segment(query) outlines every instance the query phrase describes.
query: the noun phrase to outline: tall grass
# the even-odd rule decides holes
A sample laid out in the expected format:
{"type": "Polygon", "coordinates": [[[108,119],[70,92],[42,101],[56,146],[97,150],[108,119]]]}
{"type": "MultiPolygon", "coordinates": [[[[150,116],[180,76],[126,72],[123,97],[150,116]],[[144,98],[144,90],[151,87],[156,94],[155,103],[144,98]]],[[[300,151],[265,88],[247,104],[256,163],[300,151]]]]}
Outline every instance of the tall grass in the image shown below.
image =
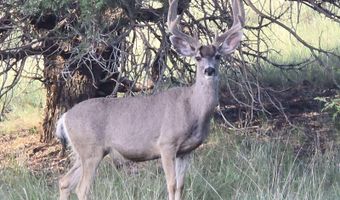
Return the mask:
{"type": "MultiPolygon", "coordinates": [[[[275,86],[275,87],[284,88],[295,86],[300,83],[304,81],[308,81],[312,85],[319,88],[334,88],[335,83],[340,84],[340,70],[338,60],[338,58],[323,55],[318,58],[326,65],[322,66],[316,61],[307,64],[302,67],[298,67],[294,69],[283,70],[283,69],[271,66],[266,63],[261,63],[262,67],[260,73],[256,72],[255,73],[262,84],[266,85],[275,86]]],[[[285,58],[285,63],[293,63],[301,61],[301,59],[307,59],[306,55],[301,55],[300,60],[294,60],[294,57],[289,58],[285,58]]],[[[340,54],[340,49],[335,52],[340,54]]],[[[338,43],[339,47],[340,47],[340,42],[338,43]]],[[[274,57],[274,61],[277,61],[274,57]]],[[[282,63],[280,60],[278,63],[282,63]]]]}
{"type": "Polygon", "coordinates": [[[51,183],[48,180],[48,174],[35,175],[31,174],[26,168],[22,168],[18,167],[17,169],[10,168],[1,170],[0,173],[1,178],[0,183],[0,199],[5,200],[21,200],[25,199],[26,200],[30,199],[31,200],[38,200],[57,199],[57,190],[55,187],[55,182],[51,187],[51,183]]]}
{"type": "MultiPolygon", "coordinates": [[[[338,36],[340,33],[340,27],[338,23],[327,18],[322,15],[317,13],[309,7],[291,3],[284,0],[268,1],[259,0],[261,1],[252,2],[259,8],[264,8],[263,13],[280,13],[288,7],[292,6],[291,10],[279,18],[282,23],[291,28],[295,32],[306,42],[311,45],[328,50],[333,50],[337,48],[339,49],[340,39],[338,36]]],[[[295,38],[292,34],[274,23],[265,29],[264,38],[270,38],[270,42],[268,44],[272,45],[273,49],[279,51],[279,57],[275,53],[271,55],[274,56],[280,61],[285,62],[287,58],[289,59],[300,60],[305,57],[310,55],[308,48],[306,48],[299,42],[295,38]]],[[[251,25],[256,26],[258,22],[258,16],[250,8],[247,12],[247,25],[251,25]]],[[[255,36],[249,35],[251,40],[255,36]]]]}
{"type": "MultiPolygon", "coordinates": [[[[270,49],[276,50],[268,52],[268,58],[273,62],[281,64],[287,64],[300,63],[309,59],[315,61],[313,62],[296,68],[287,67],[277,68],[265,62],[258,63],[254,63],[254,68],[257,68],[254,72],[260,81],[266,85],[284,86],[289,87],[304,80],[308,81],[316,86],[325,88],[333,86],[335,81],[338,85],[340,81],[339,59],[330,55],[320,54],[315,51],[313,52],[320,57],[320,61],[316,60],[309,49],[300,42],[288,31],[276,24],[273,24],[265,28],[261,37],[265,40],[270,49]],[[259,65],[261,66],[261,70],[258,69],[259,65]],[[322,66],[319,61],[323,62],[322,66]]],[[[340,51],[340,27],[338,23],[327,18],[322,15],[316,13],[311,9],[306,6],[302,6],[297,4],[292,4],[284,0],[276,1],[258,1],[252,2],[259,8],[265,8],[262,12],[266,13],[283,11],[287,6],[293,6],[292,11],[285,14],[280,18],[280,21],[295,32],[308,44],[339,55],[340,51]]],[[[250,10],[247,13],[247,25],[257,26],[258,21],[257,15],[250,10]]],[[[255,39],[255,36],[248,32],[246,34],[250,40],[255,39]]],[[[263,52],[267,48],[263,41],[260,46],[263,52]]]]}
{"type": "MultiPolygon", "coordinates": [[[[316,154],[310,158],[298,158],[294,153],[288,142],[283,143],[278,140],[266,142],[235,135],[216,127],[209,141],[193,154],[191,165],[188,171],[185,184],[184,199],[216,200],[235,199],[265,199],[282,200],[286,199],[331,200],[340,198],[340,158],[337,149],[331,149],[322,155],[316,154]]],[[[119,170],[113,168],[110,162],[103,162],[100,167],[91,194],[92,199],[97,200],[113,199],[130,200],[167,199],[164,174],[160,167],[159,161],[149,161],[138,170],[133,170],[129,167],[124,167],[119,170]]],[[[20,199],[57,199],[58,194],[57,181],[58,174],[35,176],[23,169],[1,171],[0,194],[1,199],[15,200],[20,199]]],[[[71,199],[76,199],[75,194],[71,199]]]]}

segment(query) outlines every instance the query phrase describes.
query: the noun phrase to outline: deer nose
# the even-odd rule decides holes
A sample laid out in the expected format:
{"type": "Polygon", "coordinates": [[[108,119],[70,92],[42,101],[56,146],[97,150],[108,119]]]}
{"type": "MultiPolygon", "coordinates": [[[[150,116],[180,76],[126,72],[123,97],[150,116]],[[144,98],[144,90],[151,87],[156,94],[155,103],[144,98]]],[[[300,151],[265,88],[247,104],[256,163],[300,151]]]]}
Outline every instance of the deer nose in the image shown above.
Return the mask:
{"type": "Polygon", "coordinates": [[[204,70],[204,74],[210,76],[215,75],[215,68],[209,67],[204,70]]]}

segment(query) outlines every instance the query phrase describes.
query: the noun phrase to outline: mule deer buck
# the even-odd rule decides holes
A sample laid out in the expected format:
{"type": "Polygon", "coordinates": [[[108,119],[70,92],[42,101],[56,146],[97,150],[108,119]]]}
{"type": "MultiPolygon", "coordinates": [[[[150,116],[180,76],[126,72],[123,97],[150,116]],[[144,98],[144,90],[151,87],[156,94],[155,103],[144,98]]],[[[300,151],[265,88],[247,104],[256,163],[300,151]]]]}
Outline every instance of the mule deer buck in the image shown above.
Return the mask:
{"type": "Polygon", "coordinates": [[[184,184],[184,178],[191,152],[203,143],[208,135],[210,121],[215,108],[218,104],[218,91],[219,73],[218,68],[220,57],[229,55],[237,48],[241,40],[244,21],[244,12],[242,0],[232,0],[233,14],[233,25],[229,30],[220,35],[216,35],[215,42],[211,45],[201,45],[196,38],[190,36],[181,31],[178,24],[181,18],[177,14],[178,0],[169,0],[168,25],[169,32],[171,33],[170,40],[176,52],[183,56],[193,57],[196,61],[196,82],[190,87],[177,87],[155,95],[115,99],[111,98],[97,98],[88,100],[78,104],[61,116],[57,125],[56,135],[64,144],[68,141],[76,156],[75,164],[65,176],[59,182],[60,200],[68,199],[72,190],[76,189],[76,196],[82,200],[88,199],[89,189],[100,161],[108,154],[117,153],[128,160],[137,161],[145,161],[160,158],[165,174],[169,200],[180,200],[184,184]]]}

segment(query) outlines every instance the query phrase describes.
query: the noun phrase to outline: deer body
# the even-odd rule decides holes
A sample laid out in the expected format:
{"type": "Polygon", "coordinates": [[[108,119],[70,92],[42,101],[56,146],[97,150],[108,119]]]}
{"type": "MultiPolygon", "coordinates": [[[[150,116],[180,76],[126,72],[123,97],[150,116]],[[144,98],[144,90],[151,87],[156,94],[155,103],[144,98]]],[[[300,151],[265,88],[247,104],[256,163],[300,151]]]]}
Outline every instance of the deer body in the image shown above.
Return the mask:
{"type": "Polygon", "coordinates": [[[76,160],[73,166],[65,176],[61,178],[59,184],[60,200],[68,200],[71,192],[75,187],[78,199],[86,200],[98,165],[105,155],[110,154],[117,155],[133,161],[144,161],[159,158],[161,159],[166,179],[169,200],[181,200],[184,183],[184,178],[191,152],[199,146],[208,136],[211,117],[218,102],[218,90],[219,74],[218,69],[220,57],[231,54],[237,47],[241,41],[244,16],[244,10],[241,0],[233,0],[233,13],[234,19],[233,26],[226,32],[216,37],[213,45],[201,45],[197,39],[183,33],[178,26],[180,18],[177,14],[177,8],[178,0],[169,0],[168,25],[169,32],[171,33],[170,40],[177,53],[183,56],[194,57],[196,62],[196,82],[190,87],[184,87],[174,88],[158,94],[150,96],[122,98],[121,99],[103,98],[91,99],[78,104],[64,114],[58,122],[56,132],[57,137],[61,140],[64,145],[67,141],[75,152],[76,160]]]}
{"type": "Polygon", "coordinates": [[[183,154],[191,151],[200,145],[207,136],[209,127],[209,122],[214,110],[218,103],[217,80],[211,80],[210,82],[204,83],[197,83],[190,87],[173,88],[168,91],[151,96],[131,97],[118,99],[106,98],[97,98],[88,100],[80,103],[67,112],[64,116],[64,127],[68,135],[68,139],[80,155],[86,149],[92,148],[101,149],[103,156],[113,151],[117,152],[127,159],[135,161],[143,161],[160,158],[160,147],[164,142],[169,143],[170,140],[176,150],[176,154],[183,154]]]}

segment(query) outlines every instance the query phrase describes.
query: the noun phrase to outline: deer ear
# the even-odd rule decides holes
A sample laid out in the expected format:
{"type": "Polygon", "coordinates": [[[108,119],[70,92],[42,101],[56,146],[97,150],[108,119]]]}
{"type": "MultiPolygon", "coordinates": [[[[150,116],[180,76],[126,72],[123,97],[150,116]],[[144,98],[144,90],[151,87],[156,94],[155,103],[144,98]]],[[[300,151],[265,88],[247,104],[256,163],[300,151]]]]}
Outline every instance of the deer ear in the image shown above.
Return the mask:
{"type": "Polygon", "coordinates": [[[241,40],[242,40],[243,33],[242,31],[239,31],[231,33],[219,47],[219,52],[224,55],[227,55],[232,53],[236,50],[239,45],[241,40]]]}
{"type": "Polygon", "coordinates": [[[190,57],[195,55],[196,54],[196,50],[195,47],[194,47],[185,40],[182,39],[182,38],[172,35],[171,37],[170,35],[170,40],[174,48],[177,53],[183,56],[190,56],[190,57]]]}

